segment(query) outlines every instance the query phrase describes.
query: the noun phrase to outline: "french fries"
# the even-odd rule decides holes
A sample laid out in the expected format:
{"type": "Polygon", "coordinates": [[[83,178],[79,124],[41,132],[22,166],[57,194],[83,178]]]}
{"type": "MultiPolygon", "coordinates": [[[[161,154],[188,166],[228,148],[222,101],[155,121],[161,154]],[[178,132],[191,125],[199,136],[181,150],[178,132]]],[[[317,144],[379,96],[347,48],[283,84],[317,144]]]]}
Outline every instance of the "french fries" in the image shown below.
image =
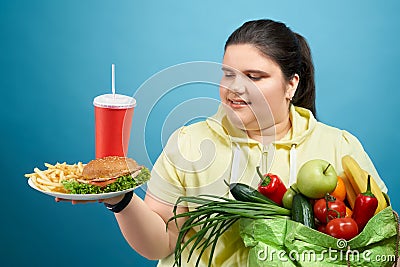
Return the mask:
{"type": "Polygon", "coordinates": [[[48,168],[45,170],[41,170],[38,168],[34,168],[34,173],[25,174],[25,178],[30,178],[35,186],[39,189],[43,191],[47,191],[63,193],[67,193],[62,184],[62,180],[78,179],[81,177],[84,165],[81,161],[75,164],[68,164],[65,162],[63,163],[57,163],[54,165],[47,163],[43,164],[48,168]]]}

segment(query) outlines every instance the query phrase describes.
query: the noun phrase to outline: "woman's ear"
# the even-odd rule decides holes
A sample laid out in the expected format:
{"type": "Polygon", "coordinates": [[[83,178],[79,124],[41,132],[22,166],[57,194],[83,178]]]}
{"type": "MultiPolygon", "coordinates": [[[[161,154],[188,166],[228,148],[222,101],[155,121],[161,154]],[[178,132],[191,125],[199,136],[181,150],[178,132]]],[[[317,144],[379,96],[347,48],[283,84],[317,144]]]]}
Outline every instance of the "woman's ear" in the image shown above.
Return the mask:
{"type": "Polygon", "coordinates": [[[292,100],[294,96],[298,86],[299,82],[300,79],[298,74],[294,74],[292,78],[289,81],[287,85],[286,93],[286,97],[288,100],[292,100]]]}

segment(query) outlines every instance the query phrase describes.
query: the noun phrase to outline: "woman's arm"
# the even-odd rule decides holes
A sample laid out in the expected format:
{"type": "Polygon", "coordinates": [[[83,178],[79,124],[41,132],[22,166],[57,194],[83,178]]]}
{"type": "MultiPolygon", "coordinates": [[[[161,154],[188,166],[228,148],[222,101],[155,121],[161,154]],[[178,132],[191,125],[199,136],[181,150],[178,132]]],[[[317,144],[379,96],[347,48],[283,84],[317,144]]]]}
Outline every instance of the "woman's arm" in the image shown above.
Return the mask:
{"type": "MultiPolygon", "coordinates": [[[[166,223],[173,215],[173,206],[170,204],[166,204],[147,194],[144,201],[135,194],[127,207],[119,213],[114,213],[122,233],[124,237],[133,249],[143,256],[149,259],[154,260],[163,258],[173,253],[176,244],[178,233],[179,232],[174,221],[170,222],[168,226],[168,231],[166,231],[166,223]]],[[[111,204],[117,203],[119,199],[103,200],[111,204]]],[[[187,211],[187,208],[181,207],[177,209],[177,213],[181,213],[187,211]]],[[[183,223],[185,219],[183,218],[178,220],[178,226],[180,227],[183,223]]]]}

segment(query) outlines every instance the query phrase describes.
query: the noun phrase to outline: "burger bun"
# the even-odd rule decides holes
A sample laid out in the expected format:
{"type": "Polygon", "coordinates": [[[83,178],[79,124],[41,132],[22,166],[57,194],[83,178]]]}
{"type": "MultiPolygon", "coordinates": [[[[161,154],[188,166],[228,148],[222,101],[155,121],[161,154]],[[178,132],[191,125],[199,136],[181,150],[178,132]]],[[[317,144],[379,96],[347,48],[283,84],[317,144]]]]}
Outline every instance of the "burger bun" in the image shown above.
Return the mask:
{"type": "Polygon", "coordinates": [[[128,157],[108,156],[109,157],[99,158],[91,161],[84,166],[82,174],[82,179],[87,180],[102,178],[114,178],[133,173],[140,168],[136,161],[128,157]]]}

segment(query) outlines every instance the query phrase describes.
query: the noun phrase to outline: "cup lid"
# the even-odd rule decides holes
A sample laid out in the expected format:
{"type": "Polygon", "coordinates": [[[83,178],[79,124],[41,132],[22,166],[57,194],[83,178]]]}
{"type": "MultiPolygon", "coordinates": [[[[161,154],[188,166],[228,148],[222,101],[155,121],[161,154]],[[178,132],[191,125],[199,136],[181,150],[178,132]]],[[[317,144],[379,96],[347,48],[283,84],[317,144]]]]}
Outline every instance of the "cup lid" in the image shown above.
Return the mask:
{"type": "Polygon", "coordinates": [[[136,105],[136,99],[132,97],[124,95],[118,94],[112,95],[114,94],[104,94],[98,96],[94,98],[93,103],[94,106],[106,108],[122,109],[135,107],[136,105]]]}

